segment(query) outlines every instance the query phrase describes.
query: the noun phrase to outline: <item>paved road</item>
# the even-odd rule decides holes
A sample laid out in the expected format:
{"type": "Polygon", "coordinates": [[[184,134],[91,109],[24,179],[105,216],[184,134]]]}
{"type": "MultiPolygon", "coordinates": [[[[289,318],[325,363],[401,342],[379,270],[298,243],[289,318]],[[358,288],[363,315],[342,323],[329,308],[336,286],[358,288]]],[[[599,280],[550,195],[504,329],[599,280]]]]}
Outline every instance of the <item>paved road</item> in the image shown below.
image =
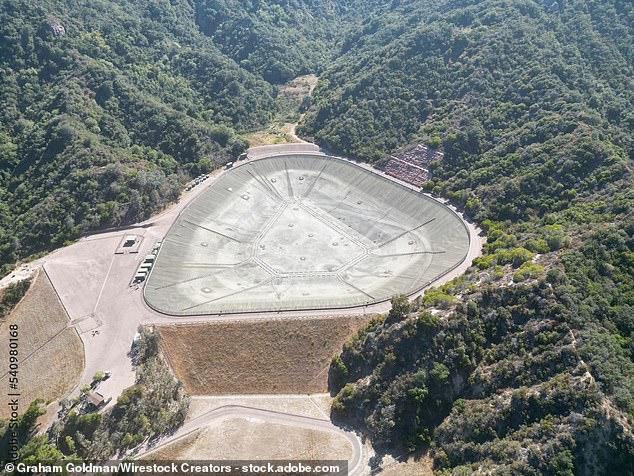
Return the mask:
{"type": "Polygon", "coordinates": [[[267,410],[241,405],[226,405],[212,410],[188,421],[172,435],[159,441],[156,445],[135,457],[147,457],[152,453],[199,429],[206,427],[217,421],[233,417],[244,418],[254,418],[263,419],[273,423],[294,426],[321,431],[335,432],[345,438],[351,444],[352,454],[348,461],[349,475],[363,474],[364,469],[361,463],[363,451],[362,443],[358,436],[352,432],[344,431],[337,427],[329,420],[291,414],[271,410],[267,410]]]}

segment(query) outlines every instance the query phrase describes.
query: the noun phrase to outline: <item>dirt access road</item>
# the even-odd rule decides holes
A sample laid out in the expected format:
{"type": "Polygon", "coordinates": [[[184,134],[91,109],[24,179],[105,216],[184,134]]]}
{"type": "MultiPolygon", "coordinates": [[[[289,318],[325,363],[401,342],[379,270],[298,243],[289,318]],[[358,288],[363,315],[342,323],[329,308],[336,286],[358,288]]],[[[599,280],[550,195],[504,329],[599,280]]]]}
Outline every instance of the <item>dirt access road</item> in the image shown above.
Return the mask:
{"type": "Polygon", "coordinates": [[[233,417],[249,419],[261,419],[272,424],[278,424],[335,433],[345,438],[351,446],[352,454],[348,461],[348,475],[358,475],[366,473],[364,465],[362,464],[363,446],[360,439],[353,433],[342,430],[334,425],[330,420],[326,419],[298,415],[241,405],[226,405],[214,409],[188,421],[171,436],[162,440],[155,446],[136,456],[142,458],[151,458],[152,453],[156,452],[200,429],[233,417]]]}

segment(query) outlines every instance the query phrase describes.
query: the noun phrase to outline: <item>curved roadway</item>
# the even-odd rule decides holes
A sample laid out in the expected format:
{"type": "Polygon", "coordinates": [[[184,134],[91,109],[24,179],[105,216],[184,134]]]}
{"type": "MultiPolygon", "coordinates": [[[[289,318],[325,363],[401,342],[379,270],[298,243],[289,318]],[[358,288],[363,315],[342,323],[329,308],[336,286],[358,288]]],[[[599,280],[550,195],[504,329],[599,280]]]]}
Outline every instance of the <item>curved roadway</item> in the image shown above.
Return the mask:
{"type": "Polygon", "coordinates": [[[241,405],[226,405],[214,409],[184,423],[174,434],[159,441],[157,445],[136,456],[137,457],[146,457],[157,450],[161,449],[194,432],[210,425],[216,421],[232,417],[245,418],[260,418],[275,423],[286,425],[293,425],[312,430],[335,432],[344,437],[351,444],[352,454],[348,462],[348,475],[362,474],[361,464],[363,449],[360,438],[354,433],[341,430],[330,421],[307,416],[303,416],[241,405]]]}

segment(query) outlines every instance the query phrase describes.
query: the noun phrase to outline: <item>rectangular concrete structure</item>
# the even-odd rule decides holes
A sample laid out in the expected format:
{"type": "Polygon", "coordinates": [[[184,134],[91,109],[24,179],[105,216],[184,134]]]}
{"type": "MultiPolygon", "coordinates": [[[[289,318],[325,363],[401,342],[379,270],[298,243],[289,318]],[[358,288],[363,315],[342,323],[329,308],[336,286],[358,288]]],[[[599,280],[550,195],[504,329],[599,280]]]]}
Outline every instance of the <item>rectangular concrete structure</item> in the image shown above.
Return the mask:
{"type": "Polygon", "coordinates": [[[144,290],[147,303],[157,311],[172,315],[191,315],[340,308],[368,305],[389,299],[395,294],[413,294],[457,266],[465,259],[469,246],[469,234],[461,218],[451,210],[433,199],[348,161],[320,155],[295,154],[263,158],[239,164],[223,174],[203,193],[183,211],[167,234],[144,290]]]}

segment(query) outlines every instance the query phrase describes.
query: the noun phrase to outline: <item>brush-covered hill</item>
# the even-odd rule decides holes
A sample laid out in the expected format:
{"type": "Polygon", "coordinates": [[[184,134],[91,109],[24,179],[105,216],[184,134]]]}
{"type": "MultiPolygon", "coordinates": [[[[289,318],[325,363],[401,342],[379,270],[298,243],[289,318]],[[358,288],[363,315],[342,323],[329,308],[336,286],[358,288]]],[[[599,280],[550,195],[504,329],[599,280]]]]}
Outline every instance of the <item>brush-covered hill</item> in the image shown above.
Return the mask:
{"type": "Polygon", "coordinates": [[[202,32],[213,39],[220,47],[221,51],[246,69],[261,75],[265,79],[273,83],[283,83],[302,74],[314,73],[322,69],[331,57],[332,47],[338,36],[335,26],[338,8],[335,2],[329,0],[310,2],[295,0],[284,2],[273,2],[226,0],[200,0],[196,5],[196,20],[202,32]]]}
{"type": "Polygon", "coordinates": [[[284,0],[280,1],[198,0],[196,4],[196,20],[202,32],[213,38],[221,50],[247,70],[255,72],[271,83],[282,83],[300,75],[320,73],[326,69],[338,54],[346,32],[356,31],[356,26],[359,21],[389,9],[389,4],[374,0],[284,0]]]}
{"type": "Polygon", "coordinates": [[[5,264],[39,249],[60,245],[84,231],[142,219],[178,196],[186,176],[201,173],[245,150],[246,144],[235,136],[234,130],[266,124],[274,108],[273,87],[224,56],[197,27],[191,2],[79,1],[50,0],[39,2],[9,0],[0,5],[0,235],[0,263],[5,264]]]}
{"type": "Polygon", "coordinates": [[[343,41],[341,57],[322,76],[302,131],[328,147],[375,162],[405,144],[424,142],[443,151],[445,156],[431,165],[433,177],[424,187],[449,198],[483,226],[489,242],[469,273],[411,305],[397,299],[390,315],[359,334],[332,363],[331,379],[336,399],[333,415],[363,430],[385,451],[431,451],[436,470],[452,474],[630,474],[634,469],[634,441],[630,430],[634,413],[634,184],[632,173],[634,150],[634,10],[630,1],[606,0],[544,2],[534,0],[404,1],[366,21],[343,41]]]}
{"type": "Polygon", "coordinates": [[[62,244],[88,230],[133,222],[149,215],[177,197],[184,181],[236,156],[248,145],[236,134],[266,127],[284,105],[276,101],[277,85],[302,74],[322,71],[331,61],[344,34],[360,18],[384,7],[375,1],[295,0],[291,1],[127,0],[46,0],[40,1],[6,0],[0,6],[0,264],[6,272],[15,260],[62,244]]]}

